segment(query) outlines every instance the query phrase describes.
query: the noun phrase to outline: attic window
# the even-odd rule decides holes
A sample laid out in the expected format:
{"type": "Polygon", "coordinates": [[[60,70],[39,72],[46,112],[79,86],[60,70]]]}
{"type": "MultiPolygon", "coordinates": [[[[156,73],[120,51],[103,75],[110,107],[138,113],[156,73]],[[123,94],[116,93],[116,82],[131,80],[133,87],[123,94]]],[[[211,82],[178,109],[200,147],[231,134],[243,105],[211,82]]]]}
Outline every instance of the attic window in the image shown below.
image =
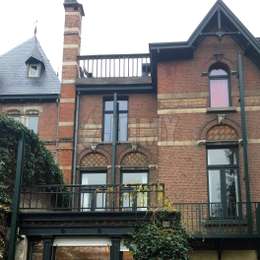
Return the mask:
{"type": "Polygon", "coordinates": [[[210,106],[212,108],[225,108],[230,106],[231,104],[230,85],[229,74],[229,70],[225,64],[217,63],[212,65],[209,70],[209,76],[210,106]]]}
{"type": "Polygon", "coordinates": [[[39,78],[41,74],[41,71],[42,67],[41,63],[37,63],[33,64],[29,64],[28,69],[28,77],[31,78],[39,78]]]}

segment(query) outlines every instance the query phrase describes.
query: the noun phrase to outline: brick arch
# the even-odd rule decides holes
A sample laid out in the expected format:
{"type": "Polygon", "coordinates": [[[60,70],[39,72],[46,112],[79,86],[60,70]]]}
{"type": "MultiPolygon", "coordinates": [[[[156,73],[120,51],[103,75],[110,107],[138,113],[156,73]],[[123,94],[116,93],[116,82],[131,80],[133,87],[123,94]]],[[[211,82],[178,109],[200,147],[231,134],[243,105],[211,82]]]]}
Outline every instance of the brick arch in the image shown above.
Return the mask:
{"type": "Polygon", "coordinates": [[[80,160],[80,167],[107,167],[108,163],[108,161],[106,157],[102,154],[99,152],[90,152],[84,155],[80,160]]]}
{"type": "Polygon", "coordinates": [[[209,129],[209,130],[207,133],[206,140],[209,141],[233,141],[238,140],[238,136],[235,129],[227,125],[223,124],[219,125],[216,125],[209,129]]]}
{"type": "Polygon", "coordinates": [[[123,156],[123,157],[120,163],[122,167],[148,167],[149,165],[149,161],[147,157],[144,153],[137,151],[132,151],[127,153],[123,156]]]}
{"type": "Polygon", "coordinates": [[[208,72],[209,68],[213,66],[213,65],[217,63],[221,63],[227,66],[228,67],[230,72],[233,70],[236,70],[236,64],[232,63],[234,62],[232,61],[224,56],[223,56],[219,59],[218,59],[213,56],[214,57],[209,58],[203,65],[203,70],[204,72],[208,72]]]}
{"type": "Polygon", "coordinates": [[[232,140],[237,140],[241,138],[241,134],[240,127],[237,123],[229,119],[222,119],[224,120],[220,123],[218,123],[217,119],[214,119],[214,120],[207,122],[202,129],[200,133],[200,140],[208,140],[209,134],[213,135],[213,132],[210,133],[210,131],[215,131],[215,135],[221,135],[222,132],[224,136],[226,134],[228,139],[225,140],[230,140],[231,136],[233,138],[236,136],[236,137],[237,138],[232,140]]]}

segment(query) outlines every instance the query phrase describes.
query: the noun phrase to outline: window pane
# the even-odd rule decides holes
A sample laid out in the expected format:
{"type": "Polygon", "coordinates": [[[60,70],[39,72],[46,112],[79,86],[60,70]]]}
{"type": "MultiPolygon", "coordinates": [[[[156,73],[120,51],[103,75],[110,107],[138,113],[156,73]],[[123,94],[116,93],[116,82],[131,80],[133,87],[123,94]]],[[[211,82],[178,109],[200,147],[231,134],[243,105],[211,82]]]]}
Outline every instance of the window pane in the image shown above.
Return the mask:
{"type": "Polygon", "coordinates": [[[84,185],[105,185],[106,183],[106,173],[83,173],[82,176],[82,182],[80,182],[84,185]]]}
{"type": "Polygon", "coordinates": [[[105,111],[113,111],[113,101],[105,101],[105,111]]]}
{"type": "Polygon", "coordinates": [[[112,135],[113,131],[113,114],[105,114],[104,117],[104,138],[103,138],[105,142],[112,142],[113,134],[112,135]]]}
{"type": "Polygon", "coordinates": [[[26,123],[26,127],[31,130],[35,133],[39,132],[38,131],[38,116],[27,116],[25,121],[26,123]]]}
{"type": "Polygon", "coordinates": [[[208,154],[208,165],[236,165],[237,163],[236,154],[232,149],[228,149],[209,149],[207,150],[208,154]]]}
{"type": "Polygon", "coordinates": [[[127,172],[123,173],[123,181],[122,179],[123,184],[147,184],[148,182],[148,174],[145,172],[134,172],[130,173],[132,172],[126,173],[127,172]]]}
{"type": "Polygon", "coordinates": [[[230,217],[237,216],[238,214],[238,207],[237,202],[239,201],[238,190],[238,181],[237,174],[236,170],[225,169],[226,187],[226,193],[227,211],[227,216],[230,217]]]}
{"type": "Polygon", "coordinates": [[[209,207],[210,212],[210,216],[215,217],[219,217],[223,216],[223,209],[221,201],[221,185],[220,170],[210,170],[208,171],[209,191],[209,199],[210,203],[209,207]]]}
{"type": "Polygon", "coordinates": [[[126,111],[128,110],[128,101],[126,100],[120,100],[118,101],[119,107],[119,111],[123,111],[121,110],[126,111]]]}
{"type": "Polygon", "coordinates": [[[220,171],[218,170],[209,170],[209,195],[210,203],[216,203],[221,202],[221,188],[220,175],[220,171]]]}
{"type": "Polygon", "coordinates": [[[211,79],[210,82],[210,103],[211,107],[228,107],[229,105],[229,97],[228,80],[226,79],[211,79]]]}
{"type": "Polygon", "coordinates": [[[121,141],[127,141],[128,124],[128,118],[127,113],[121,113],[119,114],[119,118],[118,129],[119,127],[118,140],[121,141]]]}
{"type": "Polygon", "coordinates": [[[228,74],[225,70],[221,69],[212,69],[209,74],[209,76],[228,76],[228,74]]]}
{"type": "Polygon", "coordinates": [[[19,122],[23,121],[21,120],[21,116],[17,115],[8,115],[8,117],[13,119],[18,122],[19,122]]]}
{"type": "Polygon", "coordinates": [[[30,64],[29,67],[28,76],[31,77],[38,77],[40,76],[41,68],[41,64],[30,64]]]}
{"type": "MultiPolygon", "coordinates": [[[[148,202],[148,193],[146,192],[138,191],[137,192],[135,187],[128,187],[123,190],[126,191],[122,193],[122,197],[121,199],[123,208],[132,210],[131,209],[135,208],[137,210],[144,211],[142,210],[147,210],[148,202]]],[[[148,174],[145,172],[132,172],[134,173],[129,172],[125,172],[124,174],[123,172],[123,181],[122,179],[123,184],[147,184],[148,182],[148,174]]]]}

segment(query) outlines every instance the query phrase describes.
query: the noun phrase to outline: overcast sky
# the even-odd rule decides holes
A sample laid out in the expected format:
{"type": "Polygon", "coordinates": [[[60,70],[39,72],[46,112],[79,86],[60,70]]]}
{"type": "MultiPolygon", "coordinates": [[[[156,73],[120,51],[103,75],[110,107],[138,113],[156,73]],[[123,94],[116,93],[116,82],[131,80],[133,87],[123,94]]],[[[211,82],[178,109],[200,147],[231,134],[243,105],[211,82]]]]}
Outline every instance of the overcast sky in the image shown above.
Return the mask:
{"type": "MultiPolygon", "coordinates": [[[[190,35],[215,2],[215,0],[77,0],[83,4],[86,16],[83,18],[82,39],[82,45],[81,54],[88,54],[132,53],[148,52],[148,43],[153,42],[176,41],[187,40],[190,35]]],[[[63,0],[1,0],[0,17],[1,38],[0,47],[0,55],[33,36],[33,32],[36,20],[38,22],[38,31],[37,36],[55,71],[59,71],[61,67],[63,38],[64,16],[63,0]]],[[[259,16],[260,6],[260,0],[223,0],[251,32],[255,37],[260,37],[260,20],[259,16]]]]}

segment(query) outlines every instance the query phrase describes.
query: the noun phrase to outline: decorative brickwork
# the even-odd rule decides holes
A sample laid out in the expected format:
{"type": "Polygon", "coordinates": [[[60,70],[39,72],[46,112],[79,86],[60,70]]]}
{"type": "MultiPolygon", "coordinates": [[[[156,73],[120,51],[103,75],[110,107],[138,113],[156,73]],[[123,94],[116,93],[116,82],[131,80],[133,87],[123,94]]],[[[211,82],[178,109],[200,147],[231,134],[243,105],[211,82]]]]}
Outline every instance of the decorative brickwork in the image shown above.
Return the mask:
{"type": "Polygon", "coordinates": [[[122,166],[133,167],[147,167],[148,165],[148,161],[145,155],[141,153],[137,152],[130,152],[124,157],[121,163],[122,166]]]}
{"type": "Polygon", "coordinates": [[[207,140],[210,141],[222,141],[237,140],[238,138],[236,131],[234,129],[227,125],[218,125],[213,127],[208,131],[207,136],[207,140]]]}
{"type": "Polygon", "coordinates": [[[80,163],[80,166],[83,167],[107,167],[107,161],[106,159],[102,154],[98,153],[90,153],[83,157],[80,163]]]}

